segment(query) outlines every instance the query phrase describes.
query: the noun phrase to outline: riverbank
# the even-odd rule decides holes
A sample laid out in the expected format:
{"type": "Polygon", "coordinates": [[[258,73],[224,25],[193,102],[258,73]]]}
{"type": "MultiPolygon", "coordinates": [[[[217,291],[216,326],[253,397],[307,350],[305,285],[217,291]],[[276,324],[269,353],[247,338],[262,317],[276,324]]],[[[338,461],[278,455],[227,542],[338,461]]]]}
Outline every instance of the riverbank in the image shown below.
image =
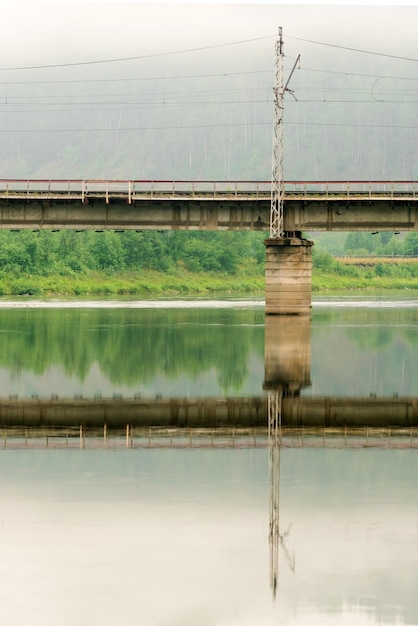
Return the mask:
{"type": "Polygon", "coordinates": [[[335,274],[329,274],[322,272],[317,272],[313,275],[312,282],[312,291],[316,292],[337,291],[351,291],[358,290],[369,291],[392,290],[418,290],[418,278],[397,276],[392,277],[371,275],[366,272],[362,275],[356,277],[342,276],[335,274]]]}
{"type": "MultiPolygon", "coordinates": [[[[11,275],[0,277],[0,296],[69,296],[73,297],[93,295],[104,296],[118,296],[129,295],[141,297],[176,294],[201,295],[215,293],[230,293],[243,294],[264,292],[265,282],[264,275],[230,274],[195,272],[184,271],[176,273],[167,273],[148,270],[143,270],[137,273],[95,273],[72,276],[51,275],[47,276],[15,276],[11,275]]],[[[418,288],[418,263],[414,263],[407,271],[398,263],[396,269],[377,266],[373,268],[347,268],[347,274],[338,265],[327,270],[314,268],[312,280],[312,292],[364,290],[410,290],[418,288]]]]}
{"type": "Polygon", "coordinates": [[[216,273],[186,272],[175,274],[144,270],[134,274],[113,274],[109,275],[97,273],[78,276],[33,276],[15,277],[11,276],[0,278],[0,296],[86,296],[90,295],[107,296],[130,295],[144,297],[152,295],[177,294],[244,293],[262,293],[264,289],[264,276],[225,275],[216,273]]]}

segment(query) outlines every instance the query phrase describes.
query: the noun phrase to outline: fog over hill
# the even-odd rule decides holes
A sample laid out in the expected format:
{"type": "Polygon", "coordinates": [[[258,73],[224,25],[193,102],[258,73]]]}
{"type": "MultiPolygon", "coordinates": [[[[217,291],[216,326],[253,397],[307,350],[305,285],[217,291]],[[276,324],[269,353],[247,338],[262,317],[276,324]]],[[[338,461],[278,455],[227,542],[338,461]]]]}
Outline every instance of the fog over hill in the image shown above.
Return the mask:
{"type": "Polygon", "coordinates": [[[418,99],[418,46],[415,29],[418,7],[369,7],[258,5],[86,3],[16,3],[2,7],[2,38],[0,42],[0,178],[41,178],[270,179],[275,49],[278,26],[282,26],[285,45],[285,72],[287,77],[299,53],[302,61],[293,76],[285,100],[284,123],[285,175],[287,179],[411,179],[418,177],[416,104],[418,99]]]}

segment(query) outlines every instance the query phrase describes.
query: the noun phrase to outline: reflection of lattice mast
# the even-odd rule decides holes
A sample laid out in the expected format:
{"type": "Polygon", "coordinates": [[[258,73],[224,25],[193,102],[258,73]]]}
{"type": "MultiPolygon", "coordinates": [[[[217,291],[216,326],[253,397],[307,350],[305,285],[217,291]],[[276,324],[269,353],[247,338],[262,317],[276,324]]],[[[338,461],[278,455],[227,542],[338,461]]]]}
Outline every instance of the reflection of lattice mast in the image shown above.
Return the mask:
{"type": "Polygon", "coordinates": [[[281,422],[281,413],[282,393],[278,391],[269,392],[268,399],[268,417],[269,439],[270,467],[270,517],[269,532],[270,554],[270,583],[274,599],[276,596],[278,577],[278,557],[280,536],[279,531],[279,495],[280,473],[281,422]]]}
{"type": "Polygon", "coordinates": [[[283,206],[284,196],[283,173],[283,101],[284,95],[283,80],[283,61],[284,57],[283,50],[282,29],[280,26],[275,48],[276,53],[275,68],[275,77],[273,90],[274,96],[273,142],[272,149],[272,182],[271,201],[270,224],[270,238],[281,238],[283,230],[283,206]]]}
{"type": "Polygon", "coordinates": [[[293,573],[295,570],[295,558],[291,557],[285,544],[285,540],[290,531],[290,526],[284,533],[280,534],[279,513],[280,469],[280,452],[282,444],[282,434],[281,430],[282,412],[282,406],[283,390],[271,391],[268,396],[268,422],[270,465],[270,515],[269,532],[270,554],[270,583],[274,599],[276,597],[278,585],[279,563],[279,548],[281,547],[289,567],[293,573]]]}

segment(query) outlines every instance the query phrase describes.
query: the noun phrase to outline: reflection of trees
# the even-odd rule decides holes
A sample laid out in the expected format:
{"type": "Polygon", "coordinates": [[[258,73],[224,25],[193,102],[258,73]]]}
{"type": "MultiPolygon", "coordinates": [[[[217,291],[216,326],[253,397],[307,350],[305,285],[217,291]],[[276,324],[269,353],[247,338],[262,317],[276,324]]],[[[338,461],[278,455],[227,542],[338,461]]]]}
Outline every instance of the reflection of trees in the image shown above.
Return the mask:
{"type": "Polygon", "coordinates": [[[369,348],[376,348],[381,349],[390,345],[393,339],[393,334],[392,329],[386,328],[372,328],[366,327],[368,328],[352,329],[347,329],[347,336],[351,339],[362,349],[366,350],[369,348]]]}
{"type": "Polygon", "coordinates": [[[418,337],[418,311],[413,308],[363,308],[333,309],[331,318],[326,325],[318,316],[318,312],[313,311],[312,322],[312,359],[311,368],[314,393],[344,395],[348,393],[362,396],[377,392],[387,395],[398,394],[417,394],[417,380],[415,374],[418,363],[416,349],[418,337]]]}
{"type": "Polygon", "coordinates": [[[405,329],[404,332],[405,339],[410,343],[418,343],[418,325],[417,327],[412,329],[410,328],[405,329]]]}
{"type": "MultiPolygon", "coordinates": [[[[399,309],[391,308],[383,309],[377,307],[368,309],[362,309],[360,313],[356,308],[351,309],[334,311],[328,320],[328,324],[346,327],[346,336],[361,349],[377,348],[382,349],[388,347],[394,341],[395,337],[404,337],[407,343],[411,341],[417,342],[418,334],[415,329],[411,330],[413,326],[418,327],[418,311],[413,308],[409,309],[399,309]],[[393,325],[396,325],[396,333],[393,332],[393,325]]],[[[315,315],[315,319],[323,321],[320,316],[315,315]]]]}
{"type": "Polygon", "coordinates": [[[254,350],[261,358],[263,354],[263,327],[255,324],[257,311],[192,309],[89,309],[31,309],[27,310],[7,310],[0,313],[1,326],[0,341],[0,364],[16,371],[24,369],[40,374],[53,365],[61,365],[66,373],[84,380],[93,363],[97,362],[100,368],[114,384],[134,384],[150,382],[158,375],[173,379],[183,374],[195,380],[201,373],[214,369],[223,390],[238,390],[247,376],[247,364],[250,353],[254,350]]]}

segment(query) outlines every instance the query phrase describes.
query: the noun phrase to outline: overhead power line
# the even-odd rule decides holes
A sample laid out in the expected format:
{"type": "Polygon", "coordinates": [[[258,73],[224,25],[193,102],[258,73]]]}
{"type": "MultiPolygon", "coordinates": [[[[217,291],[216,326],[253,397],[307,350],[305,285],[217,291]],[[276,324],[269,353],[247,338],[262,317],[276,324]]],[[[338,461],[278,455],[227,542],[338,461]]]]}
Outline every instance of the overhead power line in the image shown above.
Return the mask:
{"type": "Polygon", "coordinates": [[[417,58],[406,57],[398,55],[362,49],[325,42],[307,39],[288,35],[286,35],[289,39],[293,39],[295,40],[313,44],[340,49],[348,51],[371,55],[384,57],[407,61],[416,62],[418,61],[417,58]]]}
{"type": "MultiPolygon", "coordinates": [[[[97,100],[89,101],[85,101],[78,103],[73,102],[49,103],[40,103],[30,102],[26,103],[18,102],[10,102],[11,106],[25,107],[25,112],[29,112],[28,107],[45,106],[45,104],[50,108],[46,109],[44,107],[44,112],[53,111],[60,111],[60,106],[72,106],[75,113],[80,109],[74,107],[89,105],[95,108],[91,110],[97,110],[95,105],[104,106],[112,105],[117,108],[119,106],[129,106],[137,109],[156,108],[170,108],[185,107],[189,108],[193,106],[225,105],[260,104],[271,103],[271,98],[267,97],[263,99],[241,100],[224,100],[186,101],[127,101],[104,101],[98,102],[97,100]]],[[[8,113],[7,105],[0,106],[0,113],[8,113]]]]}
{"type": "MultiPolygon", "coordinates": [[[[33,129],[0,129],[0,133],[4,134],[25,133],[73,133],[96,132],[111,132],[116,133],[123,132],[146,131],[184,130],[193,129],[205,129],[229,127],[244,127],[249,128],[255,126],[271,126],[272,121],[264,122],[238,123],[200,124],[202,125],[186,125],[182,126],[178,125],[167,126],[141,127],[129,127],[83,128],[65,128],[49,129],[45,128],[33,129]]],[[[294,122],[288,121],[286,125],[305,127],[314,126],[325,127],[358,128],[396,130],[413,130],[418,129],[418,125],[397,125],[375,124],[326,123],[316,122],[294,122]]]]}
{"type": "Polygon", "coordinates": [[[318,73],[331,74],[346,78],[351,77],[375,78],[387,79],[411,81],[418,81],[418,77],[408,77],[396,75],[383,75],[379,73],[374,74],[366,73],[350,72],[339,70],[329,70],[318,68],[314,68],[304,66],[300,68],[300,73],[305,71],[318,73]]]}
{"type": "Polygon", "coordinates": [[[271,125],[271,122],[257,122],[252,124],[234,123],[211,124],[193,125],[186,125],[182,126],[176,125],[169,126],[141,127],[112,127],[101,128],[71,128],[49,129],[42,128],[36,129],[0,129],[0,133],[20,133],[68,133],[91,132],[118,132],[151,131],[181,130],[190,129],[232,127],[262,125],[271,125]]]}
{"type": "MultiPolygon", "coordinates": [[[[245,76],[261,74],[273,74],[273,68],[258,70],[200,74],[176,74],[171,75],[167,74],[155,76],[136,76],[121,78],[75,79],[13,81],[3,81],[2,85],[9,86],[40,85],[83,84],[108,83],[133,82],[160,81],[164,81],[190,79],[218,78],[234,76],[245,76]]],[[[301,66],[299,73],[310,72],[334,75],[346,78],[349,77],[378,78],[390,80],[418,81],[418,77],[410,77],[395,75],[383,75],[379,73],[366,73],[352,72],[340,70],[332,70],[316,67],[301,66]]],[[[293,57],[285,57],[289,60],[293,57]]]]}
{"type": "Polygon", "coordinates": [[[227,42],[223,43],[197,47],[193,48],[140,55],[128,57],[120,57],[108,59],[94,60],[75,62],[52,64],[46,64],[27,66],[3,67],[0,71],[13,71],[72,67],[105,64],[131,61],[182,54],[220,48],[254,42],[274,38],[274,35],[267,36],[243,40],[227,42]]]}
{"type": "Polygon", "coordinates": [[[140,76],[121,78],[82,79],[69,79],[47,80],[15,81],[4,81],[3,84],[10,86],[34,85],[75,84],[111,83],[126,82],[163,81],[175,80],[211,78],[237,76],[245,76],[255,74],[272,74],[272,69],[267,70],[260,70],[229,72],[201,74],[166,75],[152,76],[148,77],[140,76]]]}
{"type": "MultiPolygon", "coordinates": [[[[264,98],[238,99],[194,100],[161,99],[143,100],[129,99],[129,94],[125,94],[124,100],[112,99],[118,96],[109,96],[109,99],[91,100],[87,95],[85,100],[76,101],[72,100],[54,101],[35,101],[29,98],[25,102],[18,98],[9,98],[7,102],[0,104],[0,115],[8,115],[16,113],[56,113],[69,112],[76,113],[92,111],[117,110],[173,109],[180,108],[188,109],[223,105],[227,106],[258,105],[270,105],[273,98],[269,95],[264,98]]],[[[315,97],[299,97],[296,103],[291,102],[292,106],[298,107],[303,104],[329,105],[344,104],[361,104],[398,105],[409,106],[418,102],[417,93],[405,93],[403,100],[396,96],[398,92],[390,91],[376,92],[376,96],[361,97],[362,93],[370,93],[365,91],[348,91],[346,95],[355,94],[351,97],[344,97],[338,93],[333,98],[331,94],[315,97]]]]}
{"type": "MultiPolygon", "coordinates": [[[[63,63],[31,65],[2,67],[0,71],[15,71],[45,69],[85,66],[124,62],[190,53],[238,45],[276,38],[274,34],[260,37],[247,39],[227,42],[178,50],[174,50],[126,57],[117,57],[106,59],[100,59],[63,63]]],[[[340,49],[353,52],[414,62],[418,62],[418,59],[409,57],[347,46],[293,36],[287,35],[289,39],[300,41],[307,43],[340,49]]]]}

